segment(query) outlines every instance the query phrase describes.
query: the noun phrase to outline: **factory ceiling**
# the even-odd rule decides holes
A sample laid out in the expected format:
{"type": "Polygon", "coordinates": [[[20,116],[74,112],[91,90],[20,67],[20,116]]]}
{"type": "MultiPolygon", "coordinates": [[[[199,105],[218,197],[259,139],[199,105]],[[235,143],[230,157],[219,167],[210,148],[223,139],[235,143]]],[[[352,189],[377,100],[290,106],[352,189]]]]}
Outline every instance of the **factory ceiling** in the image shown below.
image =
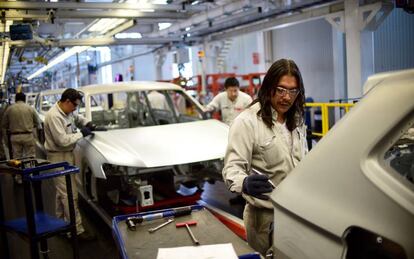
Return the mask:
{"type": "MultiPolygon", "coordinates": [[[[0,74],[4,74],[7,63],[6,75],[26,78],[65,50],[77,46],[83,50],[92,46],[125,45],[147,45],[156,48],[178,44],[194,45],[207,41],[225,39],[227,34],[233,36],[247,31],[243,29],[250,27],[250,31],[257,25],[277,19],[314,10],[326,9],[328,13],[343,10],[343,1],[289,0],[198,0],[122,0],[118,2],[100,1],[52,1],[48,2],[42,1],[0,1],[2,20],[0,27],[1,41],[0,56],[2,64],[0,70],[0,74]],[[30,24],[33,32],[33,40],[11,40],[7,33],[9,24],[30,24]]],[[[265,26],[260,29],[265,30],[265,26]]]]}

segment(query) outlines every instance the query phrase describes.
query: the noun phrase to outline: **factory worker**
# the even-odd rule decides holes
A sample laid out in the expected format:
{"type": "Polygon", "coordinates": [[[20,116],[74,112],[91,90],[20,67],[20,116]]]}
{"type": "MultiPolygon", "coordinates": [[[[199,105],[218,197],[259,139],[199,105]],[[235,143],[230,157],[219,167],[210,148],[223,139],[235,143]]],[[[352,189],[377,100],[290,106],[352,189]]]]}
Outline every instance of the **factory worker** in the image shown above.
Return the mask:
{"type": "Polygon", "coordinates": [[[252,99],[249,95],[245,93],[240,91],[239,87],[239,83],[237,79],[232,77],[226,79],[224,85],[225,91],[215,96],[212,100],[206,107],[206,111],[209,112],[217,111],[221,112],[222,121],[229,125],[233,122],[234,118],[240,114],[252,101],[252,99]]]}
{"type": "MultiPolygon", "coordinates": [[[[82,94],[78,91],[69,87],[62,94],[61,98],[47,113],[45,117],[44,127],[45,133],[45,148],[47,152],[47,159],[51,162],[55,163],[65,161],[72,165],[76,163],[75,162],[73,151],[77,141],[84,137],[93,135],[92,131],[96,127],[90,122],[83,117],[75,113],[82,100],[82,94]],[[81,127],[80,131],[76,128],[81,127]]],[[[65,176],[53,178],[56,189],[56,216],[70,222],[69,209],[65,176]]],[[[75,211],[77,233],[79,241],[87,241],[95,239],[95,236],[85,230],[82,224],[81,214],[79,213],[77,188],[75,180],[75,175],[71,173],[73,195],[75,211]]]]}
{"type": "Polygon", "coordinates": [[[306,130],[304,124],[304,113],[305,91],[300,71],[294,61],[285,59],[280,59],[273,64],[267,72],[262,85],[258,92],[258,96],[248,108],[235,118],[230,128],[228,145],[225,156],[225,165],[222,172],[225,183],[231,192],[241,193],[246,201],[243,217],[247,233],[247,240],[250,246],[265,256],[269,251],[272,245],[273,209],[269,196],[273,190],[272,184],[276,187],[292,170],[307,153],[306,130]],[[261,173],[254,173],[253,168],[261,173]]]}

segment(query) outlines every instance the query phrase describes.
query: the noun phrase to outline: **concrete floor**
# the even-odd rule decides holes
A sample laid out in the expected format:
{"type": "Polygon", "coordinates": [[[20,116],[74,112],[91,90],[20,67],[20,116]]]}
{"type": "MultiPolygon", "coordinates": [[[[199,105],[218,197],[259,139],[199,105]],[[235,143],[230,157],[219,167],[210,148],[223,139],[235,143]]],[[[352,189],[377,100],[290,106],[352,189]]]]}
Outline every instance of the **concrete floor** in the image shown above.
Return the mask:
{"type": "MultiPolygon", "coordinates": [[[[98,238],[94,241],[79,244],[80,254],[80,258],[118,258],[118,251],[112,235],[111,228],[107,225],[104,222],[86,202],[80,199],[79,205],[84,225],[86,229],[95,233],[98,238]]],[[[24,216],[23,191],[23,187],[14,183],[10,175],[0,175],[0,181],[3,197],[6,220],[24,216]]],[[[230,205],[229,200],[237,195],[231,193],[227,190],[222,182],[217,182],[214,184],[205,183],[202,200],[229,213],[241,218],[242,212],[244,205],[242,204],[230,205]]],[[[59,236],[48,239],[49,255],[49,259],[66,259],[73,258],[71,245],[66,237],[59,236]]],[[[7,234],[11,259],[23,259],[30,258],[28,243],[15,234],[7,234]]],[[[54,215],[54,189],[52,181],[44,181],[42,186],[45,210],[49,214],[54,215]]],[[[3,250],[0,244],[0,251],[4,251],[3,250]]],[[[0,253],[0,258],[3,258],[1,252],[0,253]]]]}

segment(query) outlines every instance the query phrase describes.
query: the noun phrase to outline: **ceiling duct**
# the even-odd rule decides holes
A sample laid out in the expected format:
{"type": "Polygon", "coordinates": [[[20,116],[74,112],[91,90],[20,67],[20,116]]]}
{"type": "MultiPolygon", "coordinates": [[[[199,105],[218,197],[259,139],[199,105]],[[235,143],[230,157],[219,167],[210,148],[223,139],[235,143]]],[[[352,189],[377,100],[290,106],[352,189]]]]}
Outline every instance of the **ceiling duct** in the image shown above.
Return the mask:
{"type": "Polygon", "coordinates": [[[222,16],[229,15],[237,11],[243,10],[247,8],[256,7],[261,5],[264,1],[242,0],[220,6],[211,10],[205,11],[194,15],[185,21],[174,24],[166,29],[146,35],[149,37],[164,37],[174,33],[181,30],[185,30],[187,28],[199,25],[203,23],[211,21],[222,16]]]}

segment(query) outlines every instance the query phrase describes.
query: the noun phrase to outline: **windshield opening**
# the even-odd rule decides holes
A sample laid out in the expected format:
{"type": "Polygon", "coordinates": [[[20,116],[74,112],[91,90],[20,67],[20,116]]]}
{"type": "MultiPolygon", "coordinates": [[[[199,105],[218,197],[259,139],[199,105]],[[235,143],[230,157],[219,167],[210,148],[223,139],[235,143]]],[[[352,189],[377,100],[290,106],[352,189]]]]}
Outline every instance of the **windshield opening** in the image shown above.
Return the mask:
{"type": "Polygon", "coordinates": [[[109,129],[131,128],[138,127],[160,125],[187,122],[203,119],[202,112],[192,100],[181,91],[165,90],[152,90],[148,91],[121,92],[107,93],[102,93],[89,96],[89,100],[92,122],[97,125],[109,129]]]}

